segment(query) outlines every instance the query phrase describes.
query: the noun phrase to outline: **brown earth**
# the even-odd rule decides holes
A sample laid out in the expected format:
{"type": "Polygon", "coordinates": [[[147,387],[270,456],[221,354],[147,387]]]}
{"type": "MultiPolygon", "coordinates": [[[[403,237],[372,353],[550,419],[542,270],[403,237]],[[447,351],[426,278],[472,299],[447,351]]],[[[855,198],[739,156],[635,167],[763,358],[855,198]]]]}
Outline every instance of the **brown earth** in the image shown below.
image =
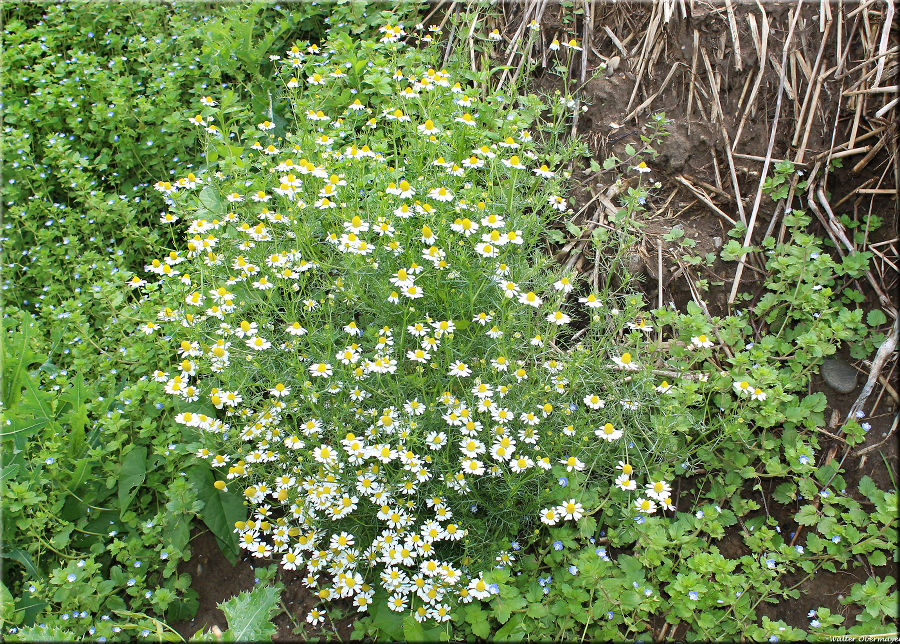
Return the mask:
{"type": "MultiPolygon", "coordinates": [[[[198,593],[200,605],[194,619],[173,624],[173,628],[185,639],[216,626],[223,632],[228,628],[224,613],[217,608],[218,604],[254,587],[257,576],[254,569],[268,567],[274,561],[255,559],[243,552],[234,565],[223,555],[213,535],[202,524],[194,528],[191,540],[191,559],[179,565],[179,574],[186,573],[192,576],[191,588],[198,593]]],[[[306,616],[319,602],[317,597],[302,584],[301,575],[280,569],[275,580],[285,585],[281,597],[284,610],[273,620],[278,632],[273,637],[273,641],[305,641],[322,640],[349,641],[355,616],[344,602],[332,602],[329,608],[330,619],[316,628],[306,622],[306,616]]]]}

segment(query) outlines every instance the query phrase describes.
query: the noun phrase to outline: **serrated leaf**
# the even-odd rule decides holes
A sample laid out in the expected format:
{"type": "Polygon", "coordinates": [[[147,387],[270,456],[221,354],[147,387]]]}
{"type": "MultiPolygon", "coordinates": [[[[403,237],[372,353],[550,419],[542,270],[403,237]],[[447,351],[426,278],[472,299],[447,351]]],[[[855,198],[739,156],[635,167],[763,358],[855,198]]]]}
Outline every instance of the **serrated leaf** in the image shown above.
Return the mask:
{"type": "Polygon", "coordinates": [[[819,516],[814,506],[810,505],[805,505],[800,509],[795,518],[798,524],[803,525],[813,525],[819,522],[819,516]]]}
{"type": "Polygon", "coordinates": [[[585,516],[578,522],[580,536],[587,538],[593,535],[597,528],[597,520],[592,516],[585,516]]]}
{"type": "Polygon", "coordinates": [[[881,310],[877,309],[873,309],[867,313],[866,317],[866,321],[869,327],[877,327],[885,323],[887,319],[885,315],[881,310]]]}
{"type": "Polygon", "coordinates": [[[225,638],[234,641],[270,641],[277,630],[271,621],[280,609],[279,604],[280,600],[281,586],[264,586],[260,585],[248,592],[246,591],[218,605],[225,615],[229,627],[225,638]]]}
{"type": "Polygon", "coordinates": [[[420,642],[425,640],[423,626],[411,615],[406,615],[403,620],[403,632],[405,640],[409,642],[420,642]]]}
{"type": "Polygon", "coordinates": [[[475,604],[469,604],[466,608],[465,612],[466,616],[466,620],[471,626],[473,633],[479,638],[486,639],[490,636],[490,628],[488,623],[487,616],[481,608],[481,607],[475,604]]]}
{"type": "Polygon", "coordinates": [[[873,480],[867,475],[861,478],[859,482],[859,491],[870,500],[874,502],[877,500],[878,490],[873,480]]]}

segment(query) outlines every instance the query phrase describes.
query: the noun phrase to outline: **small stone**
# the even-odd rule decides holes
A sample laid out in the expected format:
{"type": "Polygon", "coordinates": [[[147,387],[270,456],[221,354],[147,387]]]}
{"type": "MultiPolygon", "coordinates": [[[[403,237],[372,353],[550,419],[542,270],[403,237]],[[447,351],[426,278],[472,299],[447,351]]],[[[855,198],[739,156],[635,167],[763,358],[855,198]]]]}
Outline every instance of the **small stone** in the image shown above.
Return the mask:
{"type": "Polygon", "coordinates": [[[644,271],[645,266],[642,257],[637,253],[629,253],[626,259],[626,268],[630,274],[637,276],[641,275],[644,271]]]}
{"type": "Polygon", "coordinates": [[[841,358],[826,358],[823,362],[820,373],[827,385],[837,392],[845,394],[853,392],[857,385],[857,370],[841,358]]]}
{"type": "Polygon", "coordinates": [[[713,244],[715,249],[721,249],[723,245],[723,241],[721,237],[716,236],[712,238],[713,244]]]}
{"type": "Polygon", "coordinates": [[[608,59],[606,66],[606,76],[612,76],[617,71],[621,63],[621,59],[619,55],[615,55],[608,59]]]}

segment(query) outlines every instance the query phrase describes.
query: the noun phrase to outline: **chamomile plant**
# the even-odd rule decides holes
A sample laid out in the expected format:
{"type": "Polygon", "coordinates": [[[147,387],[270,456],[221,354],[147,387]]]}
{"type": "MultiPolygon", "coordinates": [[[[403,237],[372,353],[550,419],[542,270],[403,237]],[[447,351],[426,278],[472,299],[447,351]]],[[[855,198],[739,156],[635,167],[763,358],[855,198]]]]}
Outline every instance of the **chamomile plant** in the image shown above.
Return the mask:
{"type": "Polygon", "coordinates": [[[147,265],[149,284],[136,277],[133,283],[161,303],[157,318],[145,321],[135,332],[167,334],[174,361],[156,379],[181,407],[175,421],[199,432],[203,455],[220,472],[218,488],[242,491],[250,515],[235,525],[242,549],[305,574],[304,583],[326,600],[345,597],[362,613],[376,601],[424,620],[447,621],[454,606],[493,594],[483,572],[516,559],[503,546],[519,534],[591,517],[627,461],[632,486],[619,483],[622,516],[667,511],[668,482],[650,499],[644,491],[670,440],[665,410],[652,414],[659,393],[640,352],[651,330],[639,297],[596,291],[542,253],[542,233],[550,219],[570,215],[559,153],[551,158],[512,102],[474,87],[437,66],[439,53],[423,34],[412,48],[404,26],[389,25],[361,59],[337,40],[320,46],[298,43],[278,63],[293,113],[225,127],[214,96],[189,114],[206,141],[207,170],[156,187],[186,235],[179,247],[147,265]]]}

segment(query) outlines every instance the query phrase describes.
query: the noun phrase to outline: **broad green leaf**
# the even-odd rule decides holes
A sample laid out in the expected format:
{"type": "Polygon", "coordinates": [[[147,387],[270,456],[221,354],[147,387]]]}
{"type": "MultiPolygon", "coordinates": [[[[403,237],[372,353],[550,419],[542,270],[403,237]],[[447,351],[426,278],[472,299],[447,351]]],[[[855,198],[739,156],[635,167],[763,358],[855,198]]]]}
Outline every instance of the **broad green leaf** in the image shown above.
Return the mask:
{"type": "Polygon", "coordinates": [[[473,633],[478,637],[486,640],[491,633],[487,614],[483,611],[479,605],[473,604],[469,604],[465,609],[466,620],[471,626],[473,633]]]}
{"type": "Polygon", "coordinates": [[[523,620],[523,616],[520,614],[516,614],[500,629],[496,633],[493,638],[494,641],[521,641],[524,635],[519,628],[523,620]]]}
{"type": "Polygon", "coordinates": [[[146,446],[137,445],[124,457],[120,468],[118,492],[118,501],[120,512],[120,518],[124,515],[137,493],[146,476],[146,462],[147,450],[146,446]]]}
{"type": "Polygon", "coordinates": [[[867,475],[861,478],[859,482],[859,492],[872,501],[875,502],[879,492],[873,480],[867,475]]]}
{"type": "Polygon", "coordinates": [[[795,518],[798,524],[803,525],[813,525],[819,522],[819,517],[814,505],[805,505],[800,509],[795,518]]]}
{"type": "Polygon", "coordinates": [[[212,185],[208,185],[201,190],[199,197],[200,206],[214,215],[220,216],[224,215],[224,207],[222,199],[217,190],[212,185]]]}
{"type": "Polygon", "coordinates": [[[881,310],[877,309],[873,309],[867,313],[866,317],[866,321],[869,327],[877,327],[885,323],[887,319],[885,315],[881,310]]]}
{"type": "Polygon", "coordinates": [[[41,579],[42,576],[27,553],[18,548],[11,548],[0,553],[0,557],[21,563],[25,568],[29,576],[33,579],[41,579]]]}
{"type": "Polygon", "coordinates": [[[239,553],[239,548],[233,528],[235,522],[246,519],[246,511],[240,497],[234,493],[218,491],[214,486],[214,477],[208,466],[202,465],[197,465],[188,470],[188,478],[199,499],[205,503],[199,513],[200,517],[214,535],[222,551],[230,560],[235,561],[239,553]]]}
{"type": "Polygon", "coordinates": [[[423,626],[411,615],[406,615],[403,620],[403,633],[404,637],[407,642],[420,642],[425,640],[423,626]]]}
{"type": "Polygon", "coordinates": [[[75,455],[80,455],[84,444],[85,426],[87,422],[87,407],[85,403],[80,403],[77,408],[70,413],[67,419],[70,426],[70,454],[75,455]]]}

